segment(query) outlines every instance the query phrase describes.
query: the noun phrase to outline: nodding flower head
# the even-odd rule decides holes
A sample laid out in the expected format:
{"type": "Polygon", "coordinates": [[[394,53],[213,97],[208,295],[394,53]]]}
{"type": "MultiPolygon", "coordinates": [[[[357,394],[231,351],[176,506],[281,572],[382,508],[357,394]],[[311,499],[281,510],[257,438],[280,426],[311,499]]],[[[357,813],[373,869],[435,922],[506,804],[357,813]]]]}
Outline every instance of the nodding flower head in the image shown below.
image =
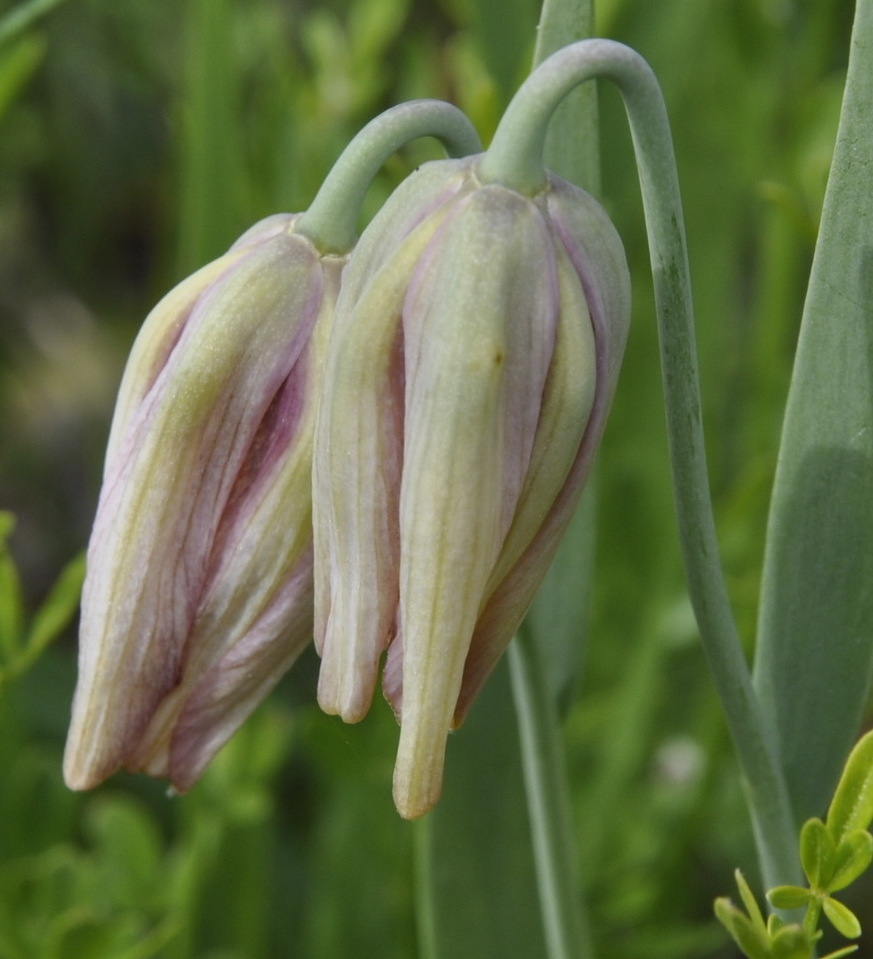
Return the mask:
{"type": "Polygon", "coordinates": [[[179,791],[190,787],[219,748],[266,695],[312,637],[311,458],[315,388],[344,258],[323,256],[296,230],[294,216],[279,215],[255,225],[226,254],[174,288],[149,315],[134,346],[122,383],[112,427],[96,521],[89,546],[82,607],[78,682],[65,758],[65,779],[72,788],[90,788],[121,767],[169,778],[179,791]]]}
{"type": "Polygon", "coordinates": [[[546,572],[590,469],[616,382],[629,319],[629,281],[621,244],[605,213],[590,196],[554,176],[534,197],[477,178],[477,157],[428,163],[401,186],[366,229],[346,271],[328,350],[315,437],[313,496],[315,559],[315,643],[320,656],[319,703],[327,711],[356,722],[368,711],[384,651],[383,689],[402,726],[394,782],[395,805],[408,819],[425,813],[439,798],[447,734],[458,725],[517,628],[546,572]]]}
{"type": "Polygon", "coordinates": [[[434,135],[453,156],[479,150],[479,139],[463,112],[443,101],[419,100],[394,107],[368,123],[345,148],[305,214],[272,216],[250,228],[225,255],[181,283],[149,315],[132,350],[117,402],[83,590],[78,680],[64,763],[65,780],[73,789],[91,788],[120,767],[169,778],[179,791],[191,787],[212,757],[274,685],[313,636],[312,449],[318,387],[340,281],[368,185],[387,158],[410,139],[434,135]]]}

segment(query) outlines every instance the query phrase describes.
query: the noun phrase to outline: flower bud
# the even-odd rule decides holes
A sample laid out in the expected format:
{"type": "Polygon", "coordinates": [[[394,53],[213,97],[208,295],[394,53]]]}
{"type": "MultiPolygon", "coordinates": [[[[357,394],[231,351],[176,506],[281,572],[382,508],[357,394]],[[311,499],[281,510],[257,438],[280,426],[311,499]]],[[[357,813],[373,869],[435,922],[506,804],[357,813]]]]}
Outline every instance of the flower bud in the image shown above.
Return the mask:
{"type": "Polygon", "coordinates": [[[311,452],[315,415],[313,397],[344,258],[320,256],[309,240],[294,233],[295,217],[283,215],[258,223],[223,256],[180,284],[149,315],[135,344],[122,383],[112,427],[102,490],[89,548],[82,606],[78,682],[64,764],[66,782],[74,789],[91,788],[120,767],[169,778],[179,791],[190,787],[219,748],[266,695],[312,637],[311,452]]]}
{"type": "Polygon", "coordinates": [[[315,439],[313,497],[315,545],[315,644],[322,658],[318,700],[325,710],[355,722],[367,712],[386,648],[383,689],[402,725],[393,791],[399,812],[410,819],[427,811],[439,798],[447,733],[459,724],[485,679],[509,643],[547,570],[589,471],[615,385],[629,318],[629,282],[621,244],[606,215],[591,197],[556,177],[533,198],[477,179],[474,158],[428,163],[402,185],[364,232],[343,279],[326,365],[315,439]]]}

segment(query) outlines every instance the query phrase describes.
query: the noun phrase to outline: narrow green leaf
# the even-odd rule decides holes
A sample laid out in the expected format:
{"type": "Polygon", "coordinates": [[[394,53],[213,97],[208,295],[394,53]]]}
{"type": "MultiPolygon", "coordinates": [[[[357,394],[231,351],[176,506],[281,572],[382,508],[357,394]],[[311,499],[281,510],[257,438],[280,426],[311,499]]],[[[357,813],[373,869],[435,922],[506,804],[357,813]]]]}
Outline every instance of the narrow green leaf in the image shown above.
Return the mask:
{"type": "Polygon", "coordinates": [[[859,947],[856,945],[850,945],[827,954],[821,959],[843,959],[843,957],[847,956],[857,951],[859,947]]]}
{"type": "Polygon", "coordinates": [[[829,808],[827,818],[827,828],[837,843],[846,833],[859,829],[865,830],[873,819],[873,730],[864,735],[853,748],[847,760],[829,808]]]}
{"type": "Polygon", "coordinates": [[[804,312],[783,430],[769,520],[754,679],[767,717],[775,729],[796,819],[801,820],[822,810],[857,730],[868,694],[873,660],[873,504],[873,342],[873,251],[869,231],[873,218],[873,123],[873,0],[858,0],[842,113],[804,312]]]}
{"type": "Polygon", "coordinates": [[[801,863],[810,885],[816,889],[823,889],[833,873],[836,856],[836,844],[822,821],[814,818],[807,821],[802,828],[800,838],[800,851],[801,863]]]}
{"type": "Polygon", "coordinates": [[[766,936],[754,925],[750,919],[727,898],[720,898],[715,901],[714,906],[715,915],[731,936],[745,955],[752,959],[769,959],[769,946],[766,936]]]}
{"type": "Polygon", "coordinates": [[[489,72],[496,82],[504,102],[508,101],[518,84],[536,21],[538,0],[468,0],[472,31],[480,54],[489,72]]]}
{"type": "Polygon", "coordinates": [[[46,50],[46,41],[41,35],[25,35],[9,48],[0,50],[0,119],[24,87],[42,61],[46,50]]]}
{"type": "Polygon", "coordinates": [[[21,649],[23,629],[23,601],[20,581],[17,568],[6,544],[14,526],[14,517],[9,512],[0,512],[0,664],[8,664],[14,661],[21,649]]]}
{"type": "MultiPolygon", "coordinates": [[[[545,149],[545,163],[552,171],[595,195],[600,191],[600,163],[597,88],[596,83],[585,83],[573,90],[557,109],[550,122],[545,149]]],[[[534,56],[535,65],[565,45],[594,35],[594,13],[592,0],[543,0],[534,56]]]]}
{"type": "Polygon", "coordinates": [[[827,887],[827,892],[833,892],[845,888],[857,879],[869,866],[873,858],[873,836],[864,830],[856,830],[845,835],[838,846],[834,864],[834,870],[827,887]]]}
{"type": "Polygon", "coordinates": [[[767,892],[767,899],[775,909],[791,910],[806,907],[811,895],[810,890],[802,887],[787,885],[773,888],[767,892]]]}
{"type": "Polygon", "coordinates": [[[85,555],[81,554],[66,565],[43,604],[34,616],[25,645],[25,654],[30,662],[35,660],[50,643],[57,638],[73,617],[78,606],[85,573],[85,555]]]}
{"type": "Polygon", "coordinates": [[[182,107],[179,166],[180,173],[178,267],[179,275],[186,275],[224,251],[244,226],[242,190],[247,181],[243,173],[243,116],[240,70],[227,68],[234,60],[234,6],[227,0],[193,0],[187,6],[186,37],[186,60],[187,74],[182,107]]]}
{"type": "Polygon", "coordinates": [[[18,36],[19,36],[35,22],[59,4],[63,0],[29,0],[20,3],[4,14],[0,21],[0,46],[18,36]]]}
{"type": "Polygon", "coordinates": [[[402,28],[408,11],[409,0],[367,0],[354,4],[350,12],[350,40],[354,45],[356,58],[362,63],[379,61],[389,44],[402,28]]]}
{"type": "Polygon", "coordinates": [[[539,896],[521,764],[518,735],[506,660],[502,661],[485,686],[463,727],[451,736],[448,746],[444,791],[440,804],[417,825],[418,913],[421,959],[477,959],[492,955],[507,959],[526,959],[547,954],[540,915],[539,896]]]}
{"type": "Polygon", "coordinates": [[[852,911],[845,905],[828,896],[822,903],[825,914],[838,932],[848,938],[858,938],[861,934],[860,922],[852,911]]]}
{"type": "Polygon", "coordinates": [[[740,870],[736,869],[734,874],[736,883],[743,903],[751,920],[761,933],[767,935],[767,927],[756,899],[752,891],[740,870]]]}
{"type": "Polygon", "coordinates": [[[161,866],[161,839],[156,823],[149,816],[147,810],[130,796],[109,794],[99,796],[88,806],[83,824],[93,844],[100,870],[104,897],[107,902],[130,908],[150,907],[160,901],[165,886],[156,880],[161,866]]]}

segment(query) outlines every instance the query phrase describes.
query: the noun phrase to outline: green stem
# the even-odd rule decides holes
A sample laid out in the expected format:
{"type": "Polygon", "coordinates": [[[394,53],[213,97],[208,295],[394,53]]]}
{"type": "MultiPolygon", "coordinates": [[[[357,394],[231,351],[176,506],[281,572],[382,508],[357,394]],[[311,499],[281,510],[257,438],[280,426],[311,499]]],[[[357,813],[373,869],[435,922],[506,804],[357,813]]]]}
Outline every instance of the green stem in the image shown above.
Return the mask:
{"type": "Polygon", "coordinates": [[[331,169],[308,210],[298,218],[295,231],[308,237],[321,252],[343,254],[351,250],[356,241],[358,217],[367,189],[383,163],[397,150],[416,137],[431,136],[440,139],[450,156],[463,156],[480,152],[481,146],[478,136],[464,113],[447,102],[435,100],[415,100],[389,109],[368,123],[352,140],[331,169]]]}
{"type": "Polygon", "coordinates": [[[637,162],[649,241],[659,328],[663,385],[680,537],[690,595],[708,661],[747,784],[747,793],[767,887],[799,879],[795,832],[783,773],[777,760],[774,731],[768,727],[754,691],[734,621],[721,568],[709,489],[702,422],[690,281],[680,195],[668,118],[658,82],[646,62],[628,47],[605,39],[576,42],[551,57],[525,82],[504,115],[490,148],[479,164],[478,175],[485,182],[498,182],[532,196],[548,183],[541,156],[547,128],[554,109],[574,86],[598,76],[617,84],[628,114],[637,162]]]}
{"type": "Polygon", "coordinates": [[[814,936],[818,929],[822,907],[821,900],[817,897],[809,899],[803,920],[803,928],[810,938],[814,936]]]}
{"type": "Polygon", "coordinates": [[[581,912],[578,878],[575,873],[575,844],[565,763],[561,751],[561,740],[556,714],[541,671],[533,638],[523,633],[515,637],[508,652],[511,679],[519,731],[522,761],[544,931],[549,959],[584,959],[594,954],[581,912]]]}

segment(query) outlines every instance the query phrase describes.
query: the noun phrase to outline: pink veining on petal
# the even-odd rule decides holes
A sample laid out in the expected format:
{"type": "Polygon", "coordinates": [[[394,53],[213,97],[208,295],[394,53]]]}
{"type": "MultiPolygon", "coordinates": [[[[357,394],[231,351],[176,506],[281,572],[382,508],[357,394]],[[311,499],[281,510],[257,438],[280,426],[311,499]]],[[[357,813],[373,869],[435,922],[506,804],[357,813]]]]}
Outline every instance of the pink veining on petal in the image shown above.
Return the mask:
{"type": "Polygon", "coordinates": [[[399,541],[398,507],[403,449],[404,381],[402,328],[398,325],[376,404],[379,422],[375,426],[367,419],[349,440],[368,450],[366,476],[356,470],[344,483],[345,495],[361,498],[367,489],[371,497],[357,504],[356,523],[331,524],[328,529],[329,596],[323,635],[316,624],[316,646],[322,659],[319,687],[319,703],[327,712],[337,712],[348,722],[360,721],[368,710],[378,678],[380,657],[395,635],[398,597],[399,541]],[[350,654],[354,661],[351,667],[345,658],[350,654]],[[345,675],[336,688],[337,676],[345,675]],[[352,676],[340,672],[351,668],[352,676]],[[363,520],[370,526],[360,528],[363,520]]]}
{"type": "MultiPolygon", "coordinates": [[[[201,325],[210,322],[213,299],[235,288],[243,323],[253,308],[239,288],[228,286],[252,264],[256,283],[267,277],[268,309],[281,309],[288,285],[271,279],[266,270],[286,270],[286,256],[297,257],[297,269],[313,276],[306,257],[317,263],[314,251],[302,254],[301,239],[277,236],[268,244],[256,244],[239,259],[198,300],[171,355],[129,423],[110,464],[89,549],[89,575],[83,597],[83,638],[80,648],[80,675],[70,740],[75,749],[70,760],[71,784],[81,789],[108,775],[132,753],[159,703],[181,681],[187,639],[208,574],[208,559],[218,522],[261,421],[307,340],[299,329],[276,349],[278,324],[287,320],[274,313],[263,337],[255,326],[233,367],[228,367],[226,384],[203,420],[187,424],[188,435],[175,454],[184,459],[181,479],[174,482],[159,449],[161,434],[154,427],[156,413],[184,402],[188,362],[209,364],[210,341],[197,343],[201,325]],[[94,701],[91,692],[98,681],[107,696],[101,704],[94,701]],[[114,569],[115,557],[125,557],[125,570],[114,569]],[[129,483],[135,468],[138,481],[129,483]]],[[[182,427],[178,415],[172,430],[182,427]]],[[[310,302],[317,300],[317,291],[311,291],[310,302]]]]}
{"type": "MultiPolygon", "coordinates": [[[[539,243],[531,244],[541,255],[540,260],[524,263],[520,269],[530,280],[524,291],[539,291],[530,295],[531,313],[508,320],[508,350],[503,360],[505,375],[502,391],[500,427],[504,449],[504,468],[498,494],[501,500],[500,538],[505,539],[514,517],[527,473],[540,413],[540,403],[554,348],[558,306],[557,279],[554,260],[550,253],[552,242],[545,219],[533,203],[529,210],[540,236],[539,243]]],[[[404,315],[413,318],[427,313],[427,304],[421,302],[442,249],[451,243],[450,233],[472,199],[467,195],[458,199],[438,229],[416,267],[405,302],[404,315]]],[[[398,636],[389,648],[382,679],[383,693],[399,719],[402,712],[403,643],[398,636]]],[[[422,332],[407,351],[407,374],[414,375],[417,364],[428,361],[429,338],[422,332]]],[[[479,189],[474,195],[476,203],[505,202],[500,187],[479,189]]],[[[528,203],[513,195],[513,203],[528,203]]]]}
{"type": "Polygon", "coordinates": [[[281,586],[262,616],[203,677],[187,698],[172,734],[167,775],[179,791],[186,791],[196,782],[211,759],[269,693],[310,641],[312,629],[312,551],[311,546],[300,560],[293,575],[281,586]]]}
{"type": "Polygon", "coordinates": [[[592,466],[606,422],[615,387],[626,337],[629,315],[626,284],[623,290],[603,289],[601,277],[593,276],[590,264],[592,260],[581,239],[571,235],[559,215],[551,210],[553,227],[575,267],[588,303],[595,336],[597,381],[594,404],[576,459],[559,495],[529,547],[488,599],[480,616],[465,667],[465,673],[455,715],[455,726],[460,725],[487,677],[493,669],[522,620],[539,587],[569,522],[592,466]]]}

